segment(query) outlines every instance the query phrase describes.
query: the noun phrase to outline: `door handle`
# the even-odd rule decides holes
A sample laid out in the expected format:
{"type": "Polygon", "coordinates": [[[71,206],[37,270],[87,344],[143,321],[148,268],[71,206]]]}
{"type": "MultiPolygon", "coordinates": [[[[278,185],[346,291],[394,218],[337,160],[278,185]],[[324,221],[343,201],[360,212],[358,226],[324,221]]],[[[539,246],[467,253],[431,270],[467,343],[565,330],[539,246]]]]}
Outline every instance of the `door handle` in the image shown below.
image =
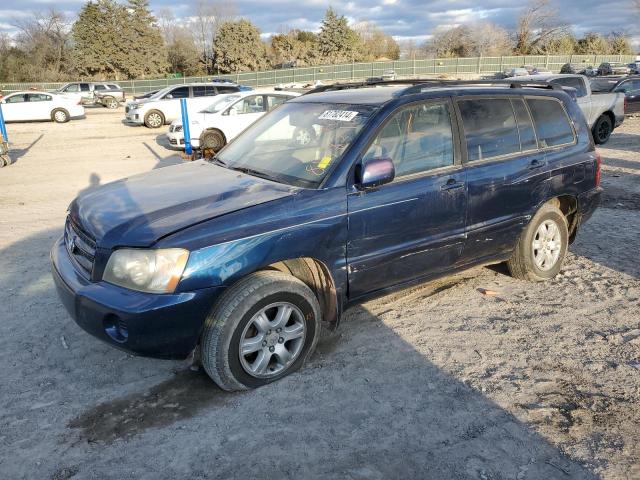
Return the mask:
{"type": "Polygon", "coordinates": [[[445,184],[440,187],[442,191],[448,191],[461,188],[464,187],[464,183],[460,182],[457,182],[455,178],[449,178],[445,184]]]}
{"type": "Polygon", "coordinates": [[[530,162],[529,167],[530,170],[534,170],[540,168],[544,166],[544,162],[538,159],[535,159],[530,162]]]}

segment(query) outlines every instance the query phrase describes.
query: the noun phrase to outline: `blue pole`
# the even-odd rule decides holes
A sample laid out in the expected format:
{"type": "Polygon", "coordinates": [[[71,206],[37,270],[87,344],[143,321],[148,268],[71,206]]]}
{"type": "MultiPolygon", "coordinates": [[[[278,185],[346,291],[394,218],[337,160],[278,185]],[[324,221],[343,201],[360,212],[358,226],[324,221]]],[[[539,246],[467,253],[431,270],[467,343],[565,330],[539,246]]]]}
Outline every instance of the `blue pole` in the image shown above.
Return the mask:
{"type": "Polygon", "coordinates": [[[190,156],[193,152],[191,144],[188,113],[186,98],[180,99],[181,107],[181,112],[183,128],[183,132],[185,145],[185,153],[190,156]]]}
{"type": "Polygon", "coordinates": [[[2,134],[3,140],[4,142],[8,142],[8,138],[7,134],[6,127],[2,111],[2,106],[0,103],[0,133],[2,134]]]}

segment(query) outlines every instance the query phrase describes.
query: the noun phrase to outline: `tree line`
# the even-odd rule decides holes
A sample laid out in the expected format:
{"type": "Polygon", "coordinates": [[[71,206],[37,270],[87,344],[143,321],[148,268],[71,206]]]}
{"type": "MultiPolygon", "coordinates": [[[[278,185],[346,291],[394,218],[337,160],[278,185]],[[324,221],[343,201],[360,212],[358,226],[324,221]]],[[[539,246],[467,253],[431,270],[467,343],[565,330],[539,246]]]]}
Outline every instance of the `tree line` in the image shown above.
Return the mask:
{"type": "Polygon", "coordinates": [[[172,72],[190,76],[337,63],[406,58],[485,56],[543,54],[633,54],[627,36],[613,31],[609,36],[591,32],[578,39],[546,0],[535,0],[523,9],[513,32],[486,21],[435,30],[426,42],[419,44],[411,41],[399,42],[372,23],[364,21],[351,24],[332,8],[327,9],[318,32],[283,28],[281,32],[264,39],[259,29],[247,19],[236,17],[232,3],[213,0],[196,0],[190,16],[177,20],[169,10],[161,10],[155,15],[151,12],[148,0],[89,0],[81,9],[75,21],[71,22],[59,11],[50,10],[14,24],[18,32],[15,36],[0,35],[0,81],[20,82],[41,81],[61,81],[78,78],[117,79],[155,78],[172,72]]]}

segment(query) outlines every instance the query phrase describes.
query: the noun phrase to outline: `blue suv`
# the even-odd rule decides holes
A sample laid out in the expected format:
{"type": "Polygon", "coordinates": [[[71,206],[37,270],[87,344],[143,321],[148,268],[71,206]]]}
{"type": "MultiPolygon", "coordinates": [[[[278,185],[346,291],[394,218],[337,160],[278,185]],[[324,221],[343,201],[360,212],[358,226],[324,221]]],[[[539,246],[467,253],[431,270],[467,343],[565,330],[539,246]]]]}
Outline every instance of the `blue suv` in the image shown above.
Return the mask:
{"type": "Polygon", "coordinates": [[[322,87],[279,106],[250,127],[214,157],[117,181],[79,196],[70,206],[64,234],[51,250],[53,273],[61,300],[77,323],[90,334],[128,352],[161,358],[195,358],[223,390],[238,390],[258,387],[297,370],[314,350],[322,328],[335,329],[345,308],[368,297],[479,265],[506,262],[513,277],[534,281],[549,280],[559,272],[569,244],[597,206],[600,196],[600,161],[588,127],[576,102],[562,88],[536,84],[478,84],[414,81],[322,87]]]}

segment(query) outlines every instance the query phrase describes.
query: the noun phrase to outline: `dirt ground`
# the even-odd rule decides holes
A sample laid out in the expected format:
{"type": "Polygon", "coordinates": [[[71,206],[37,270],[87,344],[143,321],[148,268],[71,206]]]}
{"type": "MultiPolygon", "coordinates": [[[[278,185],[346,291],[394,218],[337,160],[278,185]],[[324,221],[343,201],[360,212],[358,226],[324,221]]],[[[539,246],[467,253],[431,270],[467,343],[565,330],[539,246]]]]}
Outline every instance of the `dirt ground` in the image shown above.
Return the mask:
{"type": "Polygon", "coordinates": [[[18,162],[0,172],[0,479],[315,479],[627,479],[640,479],[640,137],[640,118],[628,119],[601,151],[604,157],[605,204],[583,228],[557,280],[536,284],[511,279],[501,267],[475,269],[440,281],[394,294],[347,311],[339,335],[323,342],[303,370],[275,384],[247,393],[223,394],[203,373],[189,370],[184,363],[137,358],[114,349],[87,335],[71,320],[57,298],[50,275],[49,248],[62,231],[66,207],[79,191],[122,177],[181,162],[156,131],[120,124],[123,113],[91,108],[86,119],[63,124],[40,123],[8,125],[18,162]]]}

